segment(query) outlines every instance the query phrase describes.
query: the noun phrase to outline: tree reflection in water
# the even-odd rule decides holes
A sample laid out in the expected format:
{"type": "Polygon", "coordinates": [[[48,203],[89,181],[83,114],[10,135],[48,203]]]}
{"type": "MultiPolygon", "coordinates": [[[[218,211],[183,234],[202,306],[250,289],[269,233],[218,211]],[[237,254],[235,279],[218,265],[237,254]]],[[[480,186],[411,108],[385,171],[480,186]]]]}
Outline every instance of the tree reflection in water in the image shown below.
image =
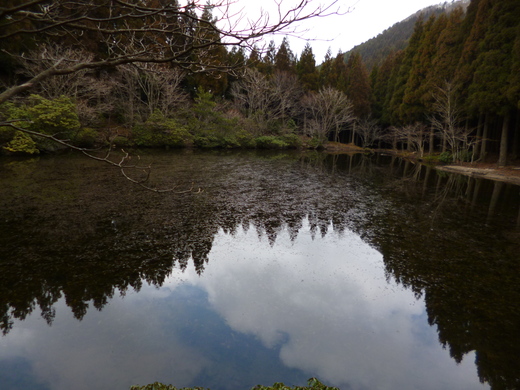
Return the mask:
{"type": "Polygon", "coordinates": [[[0,315],[2,332],[7,335],[13,325],[13,319],[23,320],[37,308],[50,325],[55,317],[54,305],[62,296],[78,320],[84,317],[91,305],[100,311],[116,293],[125,294],[129,288],[139,291],[144,282],[160,287],[176,266],[184,270],[192,264],[200,275],[204,272],[215,237],[220,230],[232,235],[244,227],[253,228],[273,245],[282,230],[287,230],[292,241],[296,239],[305,221],[313,235],[325,236],[330,228],[337,232],[354,231],[366,242],[383,254],[386,274],[425,299],[429,324],[437,326],[440,341],[458,363],[469,351],[475,351],[480,379],[495,389],[515,389],[520,387],[520,305],[520,271],[519,192],[518,186],[438,173],[429,168],[387,156],[305,154],[213,154],[183,153],[155,155],[157,182],[193,183],[205,189],[202,194],[155,194],[130,186],[107,170],[81,158],[66,156],[46,159],[4,162],[0,191],[0,315]]]}

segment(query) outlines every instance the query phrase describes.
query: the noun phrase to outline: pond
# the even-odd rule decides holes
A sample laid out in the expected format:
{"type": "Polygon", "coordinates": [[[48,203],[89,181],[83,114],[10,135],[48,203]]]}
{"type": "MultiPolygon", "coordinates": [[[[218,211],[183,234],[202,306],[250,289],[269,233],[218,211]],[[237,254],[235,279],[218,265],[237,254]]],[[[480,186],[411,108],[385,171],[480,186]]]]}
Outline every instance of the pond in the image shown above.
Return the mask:
{"type": "Polygon", "coordinates": [[[0,363],[0,388],[6,390],[125,389],[158,381],[179,387],[198,386],[219,390],[249,389],[258,384],[304,385],[310,376],[342,389],[520,389],[520,187],[443,173],[389,156],[340,155],[288,152],[207,152],[203,151],[146,152],[139,161],[153,162],[152,183],[175,191],[163,193],[150,192],[124,179],[115,168],[74,154],[26,160],[0,159],[0,363]]]}

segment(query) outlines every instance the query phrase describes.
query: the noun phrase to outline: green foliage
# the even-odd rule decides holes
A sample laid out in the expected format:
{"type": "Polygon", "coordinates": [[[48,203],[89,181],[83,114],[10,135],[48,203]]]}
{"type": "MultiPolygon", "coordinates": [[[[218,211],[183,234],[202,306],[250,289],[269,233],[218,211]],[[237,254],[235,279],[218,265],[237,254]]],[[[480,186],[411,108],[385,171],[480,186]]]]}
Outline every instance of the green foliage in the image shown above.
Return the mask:
{"type": "MultiPolygon", "coordinates": [[[[255,386],[252,390],[340,390],[336,387],[330,387],[325,385],[315,378],[310,378],[307,383],[307,386],[297,386],[291,387],[279,382],[272,384],[274,385],[269,387],[260,385],[255,386]]],[[[130,390],[178,390],[175,386],[169,385],[165,385],[156,381],[155,383],[144,386],[140,386],[136,385],[130,387],[130,390]]],[[[198,387],[192,388],[183,388],[179,390],[204,390],[204,388],[198,387]]]]}
{"type": "Polygon", "coordinates": [[[447,152],[442,152],[439,156],[439,161],[442,163],[449,163],[453,162],[453,156],[451,152],[445,151],[447,152]]]}
{"type": "Polygon", "coordinates": [[[175,120],[167,118],[157,109],[148,119],[144,124],[136,125],[132,130],[132,136],[133,140],[137,146],[148,147],[181,147],[190,142],[192,137],[186,128],[178,124],[175,120]]]}
{"type": "Polygon", "coordinates": [[[195,100],[195,105],[191,111],[188,120],[188,125],[190,132],[194,135],[193,142],[195,146],[203,148],[250,148],[256,146],[252,136],[249,132],[245,131],[238,117],[226,115],[224,106],[217,104],[213,99],[213,95],[199,88],[198,96],[195,100]]]}
{"type": "Polygon", "coordinates": [[[194,145],[201,148],[237,148],[241,147],[240,143],[237,138],[233,136],[225,137],[219,137],[209,135],[211,136],[199,136],[194,138],[194,145]]]}
{"type": "MultiPolygon", "coordinates": [[[[144,386],[134,385],[130,387],[130,390],[177,390],[177,388],[171,385],[166,385],[159,382],[154,382],[156,383],[146,385],[144,386]]],[[[180,390],[204,390],[204,388],[200,387],[195,387],[193,388],[185,388],[179,389],[180,390]]]]}
{"type": "Polygon", "coordinates": [[[323,148],[324,144],[324,141],[319,137],[313,137],[308,141],[307,146],[310,149],[319,149],[323,148]]]}
{"type": "Polygon", "coordinates": [[[469,150],[465,149],[461,150],[460,150],[454,155],[453,159],[456,161],[463,162],[471,162],[473,159],[473,152],[469,150]]]}
{"type": "Polygon", "coordinates": [[[19,154],[39,154],[39,150],[37,149],[36,144],[29,135],[25,133],[20,131],[16,131],[14,136],[12,140],[3,148],[10,153],[19,154]]]}
{"type": "Polygon", "coordinates": [[[98,144],[99,144],[100,140],[100,136],[99,132],[91,128],[83,128],[78,131],[74,138],[74,142],[77,146],[86,148],[93,147],[98,144]]]}
{"type": "MultiPolygon", "coordinates": [[[[46,99],[38,95],[31,95],[27,100],[25,104],[19,106],[9,105],[4,110],[4,115],[10,120],[17,120],[16,125],[27,130],[54,136],[59,139],[70,139],[80,126],[75,104],[69,98],[62,96],[55,99],[46,99]]],[[[37,148],[41,150],[53,151],[62,147],[50,140],[40,137],[32,136],[37,148]]],[[[6,130],[2,131],[4,137],[6,134],[6,130]]],[[[16,134],[12,133],[13,137],[16,134]]]]}
{"type": "Polygon", "coordinates": [[[289,135],[277,136],[262,136],[255,139],[256,147],[262,149],[278,149],[297,148],[301,146],[302,144],[301,140],[294,134],[287,134],[289,135]]]}
{"type": "Polygon", "coordinates": [[[240,148],[254,148],[256,145],[255,141],[251,134],[250,134],[242,130],[229,135],[213,134],[215,135],[201,135],[193,137],[193,143],[196,147],[203,148],[221,148],[225,149],[240,148]]]}
{"type": "Polygon", "coordinates": [[[20,126],[33,131],[56,136],[58,138],[67,138],[76,130],[81,126],[76,111],[76,107],[70,98],[63,96],[52,100],[44,98],[38,95],[31,95],[25,105],[15,108],[11,110],[11,119],[24,119],[28,122],[20,122],[20,126]]]}
{"type": "Polygon", "coordinates": [[[439,155],[433,154],[428,154],[423,157],[423,162],[427,164],[435,165],[435,164],[439,163],[439,155]]]}
{"type": "Polygon", "coordinates": [[[312,48],[308,42],[303,50],[301,55],[296,65],[296,69],[298,77],[302,86],[305,90],[312,90],[317,91],[319,88],[318,84],[319,80],[319,75],[318,71],[316,67],[316,63],[312,48]]]}

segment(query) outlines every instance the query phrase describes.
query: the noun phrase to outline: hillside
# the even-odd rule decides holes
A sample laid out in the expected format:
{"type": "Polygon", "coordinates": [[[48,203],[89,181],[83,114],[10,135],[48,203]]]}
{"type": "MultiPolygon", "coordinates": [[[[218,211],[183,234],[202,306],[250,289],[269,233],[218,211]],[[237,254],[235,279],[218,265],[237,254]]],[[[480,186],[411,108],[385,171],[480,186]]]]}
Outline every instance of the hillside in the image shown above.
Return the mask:
{"type": "Polygon", "coordinates": [[[361,44],[356,46],[349,51],[345,53],[345,62],[347,62],[349,57],[352,52],[357,51],[360,53],[368,69],[371,70],[374,65],[378,64],[391,52],[404,49],[406,46],[409,38],[413,32],[415,24],[420,17],[427,19],[433,15],[438,15],[444,12],[450,12],[457,7],[462,7],[466,9],[470,1],[468,0],[457,0],[450,3],[446,2],[425,8],[419,11],[400,22],[398,22],[375,37],[361,44]]]}

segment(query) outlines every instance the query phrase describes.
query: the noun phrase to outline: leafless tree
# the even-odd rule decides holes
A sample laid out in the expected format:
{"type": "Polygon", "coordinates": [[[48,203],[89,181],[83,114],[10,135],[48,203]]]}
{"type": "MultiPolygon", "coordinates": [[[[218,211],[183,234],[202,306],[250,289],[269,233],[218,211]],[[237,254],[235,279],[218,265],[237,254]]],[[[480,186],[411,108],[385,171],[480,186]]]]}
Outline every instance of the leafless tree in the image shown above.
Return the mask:
{"type": "Polygon", "coordinates": [[[463,113],[461,105],[457,102],[456,97],[457,87],[450,82],[446,81],[441,87],[437,87],[433,95],[434,100],[433,109],[433,113],[429,117],[431,124],[439,134],[445,144],[447,144],[455,159],[457,160],[461,158],[463,154],[467,154],[474,146],[477,141],[475,138],[470,136],[473,130],[460,125],[463,121],[463,113]]]}
{"type": "MultiPolygon", "coordinates": [[[[340,12],[337,6],[338,0],[330,0],[325,5],[311,0],[298,1],[291,6],[289,1],[275,1],[278,12],[269,14],[261,13],[256,19],[248,20],[244,11],[236,11],[235,0],[220,0],[211,5],[216,21],[205,20],[200,16],[207,5],[195,0],[181,6],[174,2],[118,0],[27,0],[22,1],[9,1],[0,8],[0,42],[14,39],[30,33],[36,37],[47,36],[65,38],[78,47],[96,41],[104,45],[104,56],[80,61],[71,61],[63,57],[27,81],[10,87],[0,93],[0,104],[17,95],[32,88],[49,77],[76,73],[84,70],[116,66],[128,63],[169,63],[193,72],[213,70],[221,65],[212,58],[210,49],[217,45],[251,46],[258,42],[264,35],[291,31],[301,21],[340,12]]],[[[7,53],[14,56],[20,53],[7,53]]]]}
{"type": "Polygon", "coordinates": [[[234,83],[231,88],[231,92],[238,109],[243,112],[246,117],[254,120],[264,128],[268,118],[269,107],[272,106],[272,100],[273,96],[270,92],[271,88],[271,84],[267,76],[263,74],[254,68],[246,68],[240,80],[234,83]]]}
{"type": "Polygon", "coordinates": [[[353,108],[353,104],[344,93],[331,87],[322,88],[318,93],[308,94],[304,100],[304,106],[306,110],[306,132],[309,136],[318,138],[322,142],[326,140],[330,133],[334,131],[334,137],[337,142],[339,139],[339,134],[343,126],[351,123],[354,119],[353,108]]]}
{"type": "Polygon", "coordinates": [[[237,107],[247,118],[252,119],[265,131],[274,122],[279,121],[285,125],[287,120],[297,115],[300,105],[300,101],[302,92],[298,82],[297,76],[281,71],[277,71],[271,76],[265,75],[253,68],[251,69],[246,69],[241,79],[232,85],[231,92],[237,107]]]}
{"type": "Polygon", "coordinates": [[[401,127],[390,127],[390,137],[393,138],[394,142],[401,143],[402,146],[406,145],[407,150],[410,152],[417,152],[421,158],[424,156],[425,146],[426,142],[429,137],[429,134],[425,125],[419,122],[418,122],[401,127]]]}
{"type": "MultiPolygon", "coordinates": [[[[83,69],[75,73],[59,75],[44,79],[34,88],[35,92],[48,99],[53,99],[63,96],[74,98],[80,122],[85,126],[95,125],[101,114],[108,113],[113,107],[110,96],[114,83],[105,73],[99,71],[96,76],[90,69],[83,69]]],[[[75,49],[56,44],[42,44],[35,50],[20,59],[21,68],[20,72],[22,76],[32,78],[44,71],[61,59],[70,63],[92,61],[93,55],[81,49],[75,49]]]]}
{"type": "Polygon", "coordinates": [[[274,105],[271,107],[272,117],[274,119],[281,119],[285,125],[286,120],[295,116],[298,114],[300,107],[300,101],[303,93],[297,76],[293,74],[283,71],[277,71],[273,76],[271,82],[274,105]]]}
{"type": "Polygon", "coordinates": [[[124,111],[127,115],[127,123],[132,126],[137,115],[143,121],[156,110],[160,110],[167,118],[176,110],[183,106],[187,101],[187,95],[181,90],[181,84],[185,75],[185,71],[177,68],[172,69],[160,64],[152,63],[146,63],[144,64],[127,64],[119,66],[118,69],[121,76],[117,94],[120,107],[124,108],[124,111]]]}
{"type": "Polygon", "coordinates": [[[376,120],[370,117],[366,117],[357,121],[357,132],[359,136],[362,140],[362,146],[365,148],[372,146],[375,142],[381,139],[382,133],[382,128],[378,125],[376,120]]]}
{"type": "MultiPolygon", "coordinates": [[[[166,64],[192,72],[229,71],[229,67],[215,60],[212,49],[216,46],[233,46],[252,47],[266,35],[280,33],[297,33],[298,23],[310,19],[339,13],[338,0],[325,0],[324,4],[316,0],[273,0],[277,10],[269,14],[263,12],[255,19],[248,19],[244,10],[237,10],[236,0],[218,0],[210,6],[204,2],[193,0],[181,5],[175,1],[143,0],[3,0],[0,9],[0,48],[10,47],[7,42],[19,40],[26,36],[31,36],[36,45],[43,43],[46,37],[55,42],[59,40],[66,41],[70,46],[100,55],[82,59],[69,58],[64,54],[27,80],[11,85],[0,91],[0,105],[32,89],[51,77],[76,74],[80,72],[103,69],[112,69],[120,65],[149,63],[166,64]],[[209,20],[202,17],[209,6],[216,18],[209,20]],[[88,46],[97,45],[94,49],[88,46]]],[[[16,121],[0,119],[0,126],[8,126],[21,131],[25,131],[16,121]]],[[[5,56],[24,57],[22,51],[4,51],[5,56]]]]}

